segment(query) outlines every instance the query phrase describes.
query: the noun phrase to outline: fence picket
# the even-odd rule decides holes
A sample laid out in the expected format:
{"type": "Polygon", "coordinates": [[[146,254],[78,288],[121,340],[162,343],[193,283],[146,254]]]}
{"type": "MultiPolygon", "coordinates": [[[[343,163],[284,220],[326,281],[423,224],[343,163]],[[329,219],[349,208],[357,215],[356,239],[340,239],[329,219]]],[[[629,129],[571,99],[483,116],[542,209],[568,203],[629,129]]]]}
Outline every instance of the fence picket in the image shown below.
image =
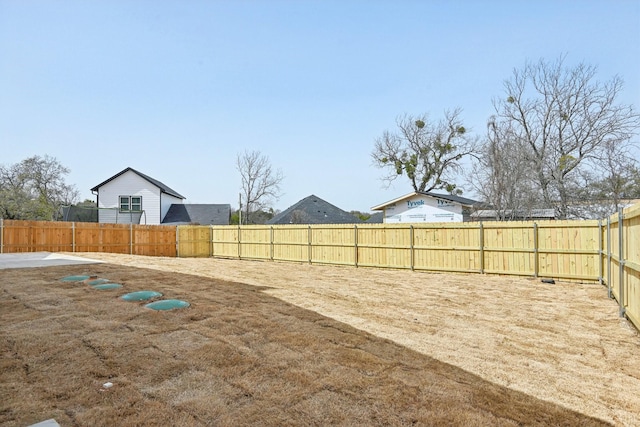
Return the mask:
{"type": "Polygon", "coordinates": [[[37,221],[2,220],[3,233],[2,251],[6,253],[47,251],[54,252],[104,252],[158,256],[176,256],[176,227],[154,225],[101,224],[94,223],[37,221]]]}

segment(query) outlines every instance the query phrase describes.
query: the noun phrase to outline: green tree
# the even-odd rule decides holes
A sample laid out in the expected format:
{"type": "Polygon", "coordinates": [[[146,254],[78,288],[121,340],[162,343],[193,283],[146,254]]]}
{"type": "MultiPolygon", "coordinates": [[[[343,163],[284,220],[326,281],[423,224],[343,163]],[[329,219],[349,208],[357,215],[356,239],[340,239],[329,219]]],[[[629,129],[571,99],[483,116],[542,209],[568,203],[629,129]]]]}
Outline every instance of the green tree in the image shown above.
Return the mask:
{"type": "Polygon", "coordinates": [[[359,211],[355,210],[351,210],[350,213],[363,222],[369,220],[367,219],[371,218],[371,214],[369,213],[359,211]]]}
{"type": "Polygon", "coordinates": [[[232,212],[230,218],[230,225],[237,225],[239,224],[240,214],[240,210],[236,210],[232,212]]]}
{"type": "Polygon", "coordinates": [[[35,155],[16,164],[8,166],[0,165],[0,212],[3,218],[8,219],[37,220],[55,220],[60,218],[62,205],[72,205],[78,198],[79,193],[75,186],[65,183],[65,176],[69,173],[69,169],[65,167],[54,158],[47,155],[43,157],[35,155]]]}
{"type": "Polygon", "coordinates": [[[461,190],[456,188],[454,173],[461,171],[461,161],[465,156],[473,154],[475,150],[474,141],[468,137],[467,131],[460,118],[461,110],[457,109],[452,112],[446,111],[444,119],[436,123],[430,122],[427,115],[417,116],[404,115],[396,120],[398,131],[394,132],[385,131],[382,136],[375,141],[374,149],[371,154],[376,166],[386,169],[389,173],[382,179],[388,183],[403,175],[408,178],[414,190],[422,192],[437,189],[441,189],[453,194],[461,194],[461,190]]]}
{"type": "MultiPolygon", "coordinates": [[[[250,224],[265,224],[269,220],[273,218],[279,211],[269,208],[268,210],[264,210],[256,211],[251,212],[250,224]]],[[[238,225],[240,220],[240,210],[237,209],[231,212],[230,223],[232,225],[238,225]]],[[[245,223],[243,218],[243,223],[245,223]]]]}

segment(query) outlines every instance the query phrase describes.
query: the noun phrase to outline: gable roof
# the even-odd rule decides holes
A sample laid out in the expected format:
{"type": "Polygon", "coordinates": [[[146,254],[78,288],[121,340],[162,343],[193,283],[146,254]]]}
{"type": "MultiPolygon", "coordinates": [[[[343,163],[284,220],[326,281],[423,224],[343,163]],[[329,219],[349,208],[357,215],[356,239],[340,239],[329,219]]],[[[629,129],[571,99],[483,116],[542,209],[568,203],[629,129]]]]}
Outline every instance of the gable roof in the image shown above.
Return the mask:
{"type": "Polygon", "coordinates": [[[181,199],[185,199],[185,197],[181,195],[163,183],[128,166],[127,168],[92,188],[89,190],[94,191],[98,191],[98,189],[113,180],[126,173],[130,171],[136,174],[142,178],[146,180],[160,189],[164,193],[181,199]]]}
{"type": "Polygon", "coordinates": [[[162,224],[187,224],[210,225],[228,225],[230,221],[231,207],[229,204],[178,204],[171,205],[167,213],[162,221],[162,224]]]}
{"type": "Polygon", "coordinates": [[[449,201],[460,204],[464,207],[471,207],[482,203],[477,201],[463,197],[449,194],[442,194],[430,192],[419,192],[415,191],[379,205],[372,207],[371,210],[382,210],[387,206],[398,202],[414,196],[421,195],[449,201]]]}
{"type": "Polygon", "coordinates": [[[361,223],[362,221],[353,215],[337,207],[314,195],[310,195],[296,203],[266,222],[266,224],[289,224],[293,223],[314,224],[342,224],[361,223]]]}

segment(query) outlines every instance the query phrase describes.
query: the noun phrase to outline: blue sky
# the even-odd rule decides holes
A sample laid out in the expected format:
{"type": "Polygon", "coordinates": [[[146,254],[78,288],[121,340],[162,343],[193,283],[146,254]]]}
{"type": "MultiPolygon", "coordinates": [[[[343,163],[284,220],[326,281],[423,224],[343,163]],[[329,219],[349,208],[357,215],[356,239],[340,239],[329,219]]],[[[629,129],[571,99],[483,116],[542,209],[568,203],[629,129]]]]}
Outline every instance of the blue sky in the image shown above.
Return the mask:
{"type": "Polygon", "coordinates": [[[568,65],[583,62],[597,66],[600,81],[620,75],[626,84],[618,101],[640,108],[640,0],[533,1],[291,0],[183,0],[76,0],[0,0],[0,164],[10,165],[31,156],[48,154],[72,170],[66,181],[77,186],[83,199],[95,199],[89,189],[129,166],[158,179],[187,197],[186,203],[228,203],[236,207],[241,179],[235,167],[238,152],[257,150],[269,157],[273,167],[283,171],[282,197],[273,207],[282,210],[312,193],[345,210],[364,210],[412,191],[408,182],[400,177],[389,189],[379,180],[385,172],[373,166],[370,154],[375,140],[386,130],[394,130],[398,115],[427,113],[437,121],[446,109],[462,108],[466,127],[481,134],[493,110],[492,99],[503,96],[503,81],[528,60],[554,60],[566,53],[568,65]]]}

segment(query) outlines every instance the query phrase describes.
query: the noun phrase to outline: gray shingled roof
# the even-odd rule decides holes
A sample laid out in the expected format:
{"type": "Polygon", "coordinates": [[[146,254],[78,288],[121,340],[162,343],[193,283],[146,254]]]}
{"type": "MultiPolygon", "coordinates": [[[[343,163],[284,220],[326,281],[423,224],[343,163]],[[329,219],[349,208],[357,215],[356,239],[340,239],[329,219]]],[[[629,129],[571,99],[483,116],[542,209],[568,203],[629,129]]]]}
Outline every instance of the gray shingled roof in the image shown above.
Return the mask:
{"type": "Polygon", "coordinates": [[[164,218],[161,224],[187,224],[210,225],[228,225],[230,220],[231,205],[227,204],[172,204],[164,218]]]}
{"type": "Polygon", "coordinates": [[[129,171],[130,171],[135,173],[144,179],[148,181],[160,189],[164,193],[177,197],[181,199],[185,199],[185,197],[181,195],[163,183],[128,166],[127,168],[92,188],[89,190],[94,191],[98,191],[99,187],[101,187],[111,181],[129,171]]]}
{"type": "Polygon", "coordinates": [[[383,223],[384,213],[385,212],[376,212],[370,215],[372,216],[364,222],[368,223],[383,223]]]}
{"type": "Polygon", "coordinates": [[[265,224],[289,224],[293,223],[314,224],[349,224],[362,222],[359,218],[337,207],[314,195],[310,195],[275,216],[265,224]]]}
{"type": "Polygon", "coordinates": [[[376,206],[372,207],[372,210],[382,210],[387,206],[417,195],[423,195],[450,201],[456,203],[460,204],[464,207],[476,207],[484,205],[483,203],[478,201],[455,195],[447,194],[442,194],[431,192],[421,192],[415,191],[415,192],[404,195],[395,199],[376,206]]]}

